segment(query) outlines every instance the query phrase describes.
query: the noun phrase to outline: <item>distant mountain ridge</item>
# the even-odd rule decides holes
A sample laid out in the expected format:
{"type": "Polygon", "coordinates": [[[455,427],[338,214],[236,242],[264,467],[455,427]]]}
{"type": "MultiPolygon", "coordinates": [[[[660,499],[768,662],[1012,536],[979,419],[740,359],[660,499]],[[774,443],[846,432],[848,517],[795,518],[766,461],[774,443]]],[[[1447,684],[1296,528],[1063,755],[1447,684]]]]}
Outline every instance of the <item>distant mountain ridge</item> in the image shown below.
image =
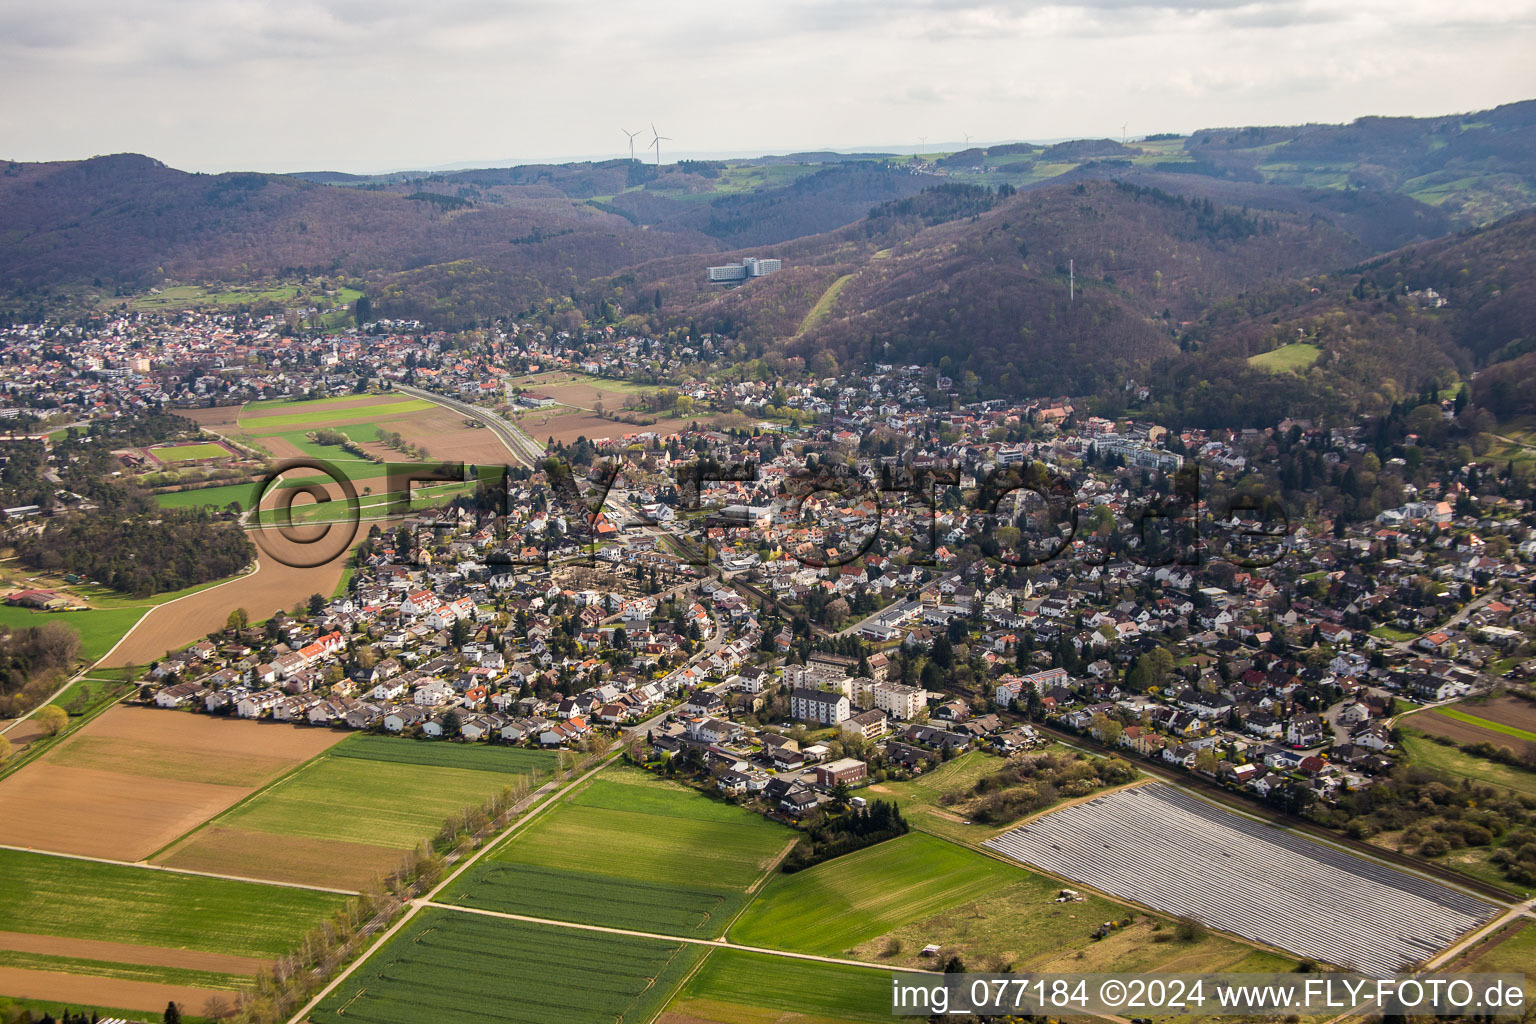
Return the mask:
{"type": "Polygon", "coordinates": [[[52,164],[0,164],[0,308],[26,315],[114,302],[162,283],[236,283],[311,273],[342,278],[369,293],[376,315],[413,317],[451,329],[554,304],[570,315],[657,331],[686,326],[735,336],[754,351],[848,366],[883,360],[942,365],[983,392],[1093,391],[1125,376],[1196,374],[1207,364],[1250,375],[1247,360],[1277,344],[1276,325],[1306,334],[1313,315],[1346,315],[1363,337],[1288,378],[1254,377],[1256,393],[1368,403],[1440,373],[1463,373],[1524,355],[1533,301],[1520,211],[1536,208],[1536,100],[1476,113],[1429,118],[1362,118],[1350,124],[1210,129],[1185,137],[1010,144],[914,157],[822,152],[734,161],[687,160],[661,166],[631,159],[369,176],[333,172],[189,174],[133,153],[52,164]],[[1428,286],[1449,292],[1453,315],[1408,322],[1336,292],[1343,279],[1380,297],[1428,286]],[[704,266],[751,254],[782,258],[783,271],[726,291],[705,281],[704,266]],[[1463,271],[1500,281],[1492,290],[1456,284],[1463,271]],[[1375,399],[1362,385],[1373,376],[1384,383],[1375,399]],[[1393,337],[1404,365],[1391,366],[1393,337]]]}

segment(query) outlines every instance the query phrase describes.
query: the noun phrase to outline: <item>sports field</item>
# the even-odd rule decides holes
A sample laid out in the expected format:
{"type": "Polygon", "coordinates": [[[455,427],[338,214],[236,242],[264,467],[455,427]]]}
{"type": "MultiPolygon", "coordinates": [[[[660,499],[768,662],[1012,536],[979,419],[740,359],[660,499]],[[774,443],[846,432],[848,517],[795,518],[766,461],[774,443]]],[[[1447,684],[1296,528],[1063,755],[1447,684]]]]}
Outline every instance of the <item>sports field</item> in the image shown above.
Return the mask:
{"type": "Polygon", "coordinates": [[[420,742],[397,737],[352,735],[325,756],[317,758],[221,814],[156,857],[156,862],[175,867],[321,885],[358,888],[393,868],[405,853],[436,834],[446,819],[466,807],[481,804],[508,784],[511,774],[552,769],[554,756],[537,751],[420,742]]]}
{"type": "Polygon", "coordinates": [[[522,830],[454,884],[442,901],[491,910],[672,934],[718,936],[749,898],[749,892],[796,836],[790,830],[754,814],[632,770],[609,771],[522,830]]]}
{"type": "Polygon", "coordinates": [[[210,442],[175,445],[146,449],[150,455],[163,462],[169,463],[185,461],[197,461],[231,456],[231,452],[221,444],[210,442]]]}
{"type": "Polygon", "coordinates": [[[416,916],[384,947],[332,993],[309,1018],[317,1024],[560,1024],[615,1024],[649,1021],[667,1003],[706,950],[703,946],[536,925],[463,912],[429,909],[416,916]]]}
{"type": "Polygon", "coordinates": [[[731,930],[730,938],[739,944],[842,956],[862,943],[956,905],[981,899],[1026,876],[1025,871],[935,837],[916,832],[786,875],[776,875],[731,930]]]}

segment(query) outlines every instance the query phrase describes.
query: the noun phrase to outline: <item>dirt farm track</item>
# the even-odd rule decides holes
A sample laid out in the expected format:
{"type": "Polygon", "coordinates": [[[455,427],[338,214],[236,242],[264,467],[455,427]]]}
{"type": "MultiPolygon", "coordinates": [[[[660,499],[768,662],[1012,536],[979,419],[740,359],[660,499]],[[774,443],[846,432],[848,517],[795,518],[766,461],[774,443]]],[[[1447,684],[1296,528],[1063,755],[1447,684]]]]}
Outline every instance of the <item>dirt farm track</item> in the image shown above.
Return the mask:
{"type": "Polygon", "coordinates": [[[230,992],[133,980],[91,977],[58,972],[0,967],[0,990],[26,998],[98,1006],[155,1006],[174,1001],[187,1007],[188,1011],[195,1014],[212,998],[219,997],[230,1001],[230,992]]]}

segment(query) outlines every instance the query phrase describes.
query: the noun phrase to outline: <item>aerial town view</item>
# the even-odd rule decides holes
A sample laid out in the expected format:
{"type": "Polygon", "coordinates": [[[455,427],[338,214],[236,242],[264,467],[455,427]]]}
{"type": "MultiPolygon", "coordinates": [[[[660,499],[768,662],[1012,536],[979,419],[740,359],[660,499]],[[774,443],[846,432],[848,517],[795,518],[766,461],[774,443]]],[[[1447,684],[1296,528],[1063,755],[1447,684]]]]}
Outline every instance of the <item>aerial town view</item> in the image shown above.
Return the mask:
{"type": "Polygon", "coordinates": [[[1324,10],[1305,4],[802,3],[769,12],[575,5],[94,4],[5,13],[0,169],[0,1024],[849,1024],[900,1019],[1137,1024],[1531,1019],[1536,985],[1536,121],[1531,3],[1324,10]]]}

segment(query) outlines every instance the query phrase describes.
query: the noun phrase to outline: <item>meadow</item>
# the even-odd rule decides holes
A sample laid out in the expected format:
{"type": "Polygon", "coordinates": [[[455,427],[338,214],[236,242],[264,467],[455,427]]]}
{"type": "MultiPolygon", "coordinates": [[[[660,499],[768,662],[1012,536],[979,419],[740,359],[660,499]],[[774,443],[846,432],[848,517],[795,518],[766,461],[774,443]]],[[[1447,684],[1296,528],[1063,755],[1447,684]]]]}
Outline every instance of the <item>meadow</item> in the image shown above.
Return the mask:
{"type": "Polygon", "coordinates": [[[140,606],[60,612],[42,612],[11,605],[0,606],[0,625],[12,630],[36,627],[52,622],[60,622],[74,629],[81,637],[81,656],[83,661],[92,662],[102,658],[133,626],[154,605],[147,602],[140,606]]]}
{"type": "Polygon", "coordinates": [[[916,832],[786,875],[776,875],[731,930],[730,939],[739,944],[829,955],[845,955],[857,946],[908,923],[929,917],[956,905],[980,899],[1025,877],[1025,871],[932,836],[916,832]]]}
{"type": "Polygon", "coordinates": [[[518,832],[453,885],[443,901],[490,910],[675,934],[712,937],[721,934],[766,872],[795,836],[790,830],[744,810],[631,770],[616,770],[603,775],[518,832]]]}
{"type": "Polygon", "coordinates": [[[978,825],[967,825],[960,816],[940,805],[940,798],[950,792],[969,791],[981,777],[997,770],[1004,765],[1003,759],[983,751],[970,751],[908,781],[882,783],[870,787],[871,796],[887,799],[894,799],[913,828],[932,833],[962,844],[977,843],[993,835],[997,830],[978,825]]]}
{"type": "MultiPolygon", "coordinates": [[[[1405,727],[1402,731],[1400,745],[1411,764],[1477,783],[1502,787],[1536,799],[1536,773],[1498,763],[1466,753],[1455,747],[1442,745],[1405,727]]],[[[1419,716],[1413,716],[1407,722],[1416,722],[1419,716]]]]}
{"type": "Polygon", "coordinates": [[[233,307],[262,305],[279,306],[304,306],[317,305],[327,297],[339,307],[348,306],[363,294],[349,287],[340,287],[329,296],[322,289],[307,285],[287,283],[267,286],[172,285],[134,297],[130,303],[133,308],[151,310],[182,309],[213,305],[233,307]]]}
{"type": "Polygon", "coordinates": [[[300,935],[339,907],[343,897],[321,892],[188,875],[10,850],[0,850],[0,917],[12,931],[178,949],[198,950],[269,959],[284,953],[300,935]]]}
{"type": "Polygon", "coordinates": [[[658,1024],[691,1024],[702,1021],[711,1024],[770,1024],[777,1021],[792,1021],[796,1024],[845,1024],[849,1022],[891,1022],[891,971],[798,960],[728,949],[713,950],[708,959],[689,980],[658,1024]]]}
{"type": "Polygon", "coordinates": [[[629,781],[630,772],[598,778],[494,852],[493,859],[653,881],[700,882],[724,888],[744,888],[752,885],[795,836],[790,830],[741,808],[713,800],[678,786],[645,784],[629,781]]]}
{"type": "Polygon", "coordinates": [[[1296,373],[1313,365],[1323,352],[1317,345],[1300,342],[1292,342],[1265,353],[1249,357],[1248,362],[1251,366],[1273,373],[1296,373]]]}
{"type": "Polygon", "coordinates": [[[362,405],[357,404],[331,405],[325,401],[301,401],[288,406],[297,411],[262,415],[241,415],[239,422],[241,429],[258,436],[278,432],[272,428],[303,427],[310,430],[319,427],[343,427],[349,425],[368,425],[380,421],[435,408],[435,404],[425,400],[407,398],[374,404],[362,405]]]}
{"type": "Polygon", "coordinates": [[[309,1018],[316,1024],[418,1024],[613,1024],[649,1021],[665,1005],[704,953],[702,946],[536,925],[462,912],[429,909],[416,917],[326,999],[309,1018]]]}

